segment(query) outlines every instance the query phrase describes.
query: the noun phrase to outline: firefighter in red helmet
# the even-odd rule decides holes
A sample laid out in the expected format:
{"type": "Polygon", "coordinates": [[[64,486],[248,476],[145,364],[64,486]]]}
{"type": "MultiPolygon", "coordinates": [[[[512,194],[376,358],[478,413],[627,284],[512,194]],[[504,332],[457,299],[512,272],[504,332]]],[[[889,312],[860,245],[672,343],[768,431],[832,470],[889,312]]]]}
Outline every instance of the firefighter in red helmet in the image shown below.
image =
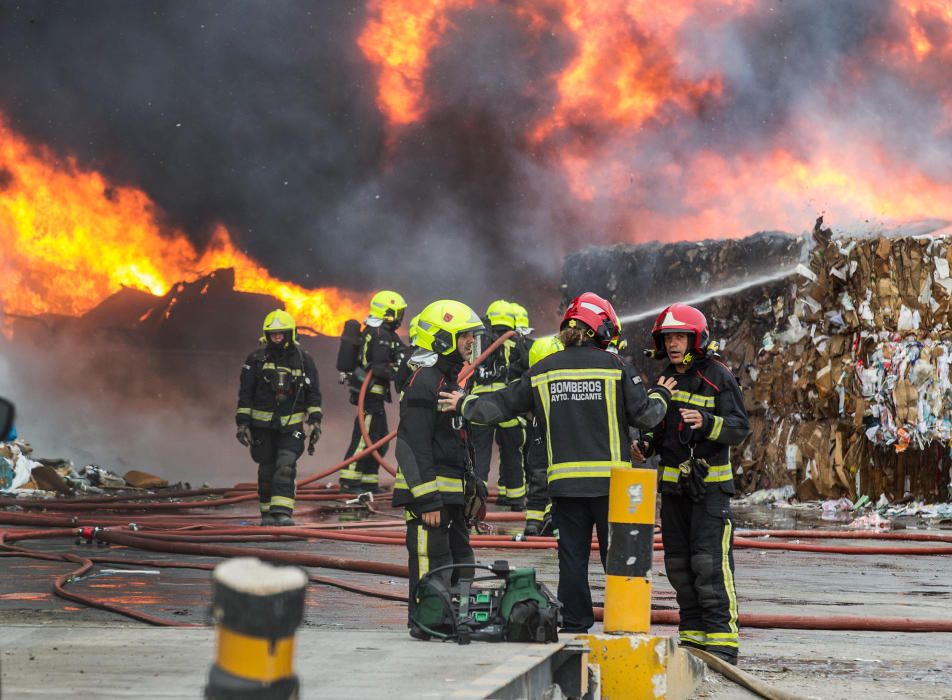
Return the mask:
{"type": "Polygon", "coordinates": [[[627,435],[628,425],[647,431],[656,426],[665,415],[674,381],[669,379],[647,391],[635,369],[605,349],[618,334],[619,323],[610,302],[590,292],[573,299],[562,318],[560,339],[565,348],[538,361],[519,379],[505,388],[489,394],[464,396],[461,392],[441,393],[442,410],[457,411],[467,420],[493,425],[532,410],[547,444],[547,476],[555,533],[558,540],[559,575],[558,598],[563,604],[563,632],[586,632],[594,622],[588,571],[593,526],[596,530],[603,567],[607,548],[609,481],[612,467],[631,466],[627,435]]]}
{"type": "Polygon", "coordinates": [[[631,452],[639,462],[652,453],[660,453],[662,530],[666,575],[675,589],[680,611],[679,637],[682,645],[700,648],[736,664],[738,653],[738,611],[733,579],[733,526],[729,496],[735,492],[729,448],[743,441],[750,429],[740,390],[732,371],[713,354],[707,320],[699,310],[685,304],[673,304],[662,311],[653,326],[654,357],[670,361],[661,376],[674,378],[676,386],[662,424],[631,452]]]}

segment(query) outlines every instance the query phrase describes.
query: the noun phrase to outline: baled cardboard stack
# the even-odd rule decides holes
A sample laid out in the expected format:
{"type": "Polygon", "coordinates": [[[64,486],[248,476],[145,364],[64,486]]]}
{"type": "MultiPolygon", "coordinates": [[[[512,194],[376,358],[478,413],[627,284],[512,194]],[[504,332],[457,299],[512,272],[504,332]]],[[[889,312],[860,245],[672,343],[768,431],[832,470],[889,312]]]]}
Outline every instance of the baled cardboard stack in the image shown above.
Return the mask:
{"type": "Polygon", "coordinates": [[[952,244],[946,237],[835,239],[819,219],[815,228],[809,265],[799,266],[792,299],[775,299],[776,304],[794,309],[776,328],[762,336],[760,355],[742,376],[755,430],[740,459],[746,485],[758,488],[796,482],[800,497],[880,496],[895,500],[908,496],[933,500],[949,499],[949,442],[952,431],[952,384],[948,373],[952,354],[952,334],[948,326],[950,312],[952,244]]]}

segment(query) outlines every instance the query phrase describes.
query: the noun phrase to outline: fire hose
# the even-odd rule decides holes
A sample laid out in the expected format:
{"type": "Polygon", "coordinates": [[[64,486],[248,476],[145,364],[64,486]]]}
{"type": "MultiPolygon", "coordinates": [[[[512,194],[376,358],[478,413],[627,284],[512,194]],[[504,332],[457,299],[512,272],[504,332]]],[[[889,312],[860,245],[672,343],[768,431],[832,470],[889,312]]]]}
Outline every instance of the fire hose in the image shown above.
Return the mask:
{"type": "MultiPolygon", "coordinates": [[[[461,386],[465,386],[466,381],[483,361],[507,340],[514,335],[515,331],[507,331],[486,348],[472,363],[466,363],[457,376],[457,383],[461,386]]],[[[358,397],[357,414],[357,422],[364,444],[368,445],[372,443],[365,420],[364,402],[371,381],[373,377],[372,372],[367,372],[362,384],[358,397]]],[[[385,460],[377,450],[377,446],[385,444],[396,437],[398,431],[392,431],[372,446],[371,454],[381,467],[393,476],[396,476],[397,470],[385,460]]]]}
{"type": "MultiPolygon", "coordinates": [[[[203,540],[218,537],[232,537],[231,541],[251,541],[265,534],[257,527],[255,535],[247,535],[247,528],[220,528],[215,530],[207,529],[129,533],[108,529],[101,530],[94,535],[99,541],[151,551],[224,557],[237,556],[256,556],[272,562],[407,577],[407,566],[268,549],[210,545],[203,540]]],[[[871,618],[855,616],[829,617],[759,614],[741,614],[738,623],[744,627],[767,628],[920,632],[952,632],[952,621],[899,618],[871,618]]],[[[361,536],[346,535],[328,528],[296,528],[269,528],[275,537],[311,539],[321,537],[373,544],[402,544],[402,533],[383,531],[361,536]]],[[[898,533],[862,533],[846,532],[782,531],[784,536],[865,539],[951,541],[952,536],[926,533],[909,533],[908,538],[898,533]]],[[[512,541],[503,536],[476,536],[474,545],[496,549],[521,549],[552,548],[556,543],[547,541],[512,541]]],[[[70,530],[33,530],[0,534],[0,545],[8,551],[14,549],[7,542],[25,539],[67,537],[70,530]]],[[[37,556],[44,559],[57,558],[67,561],[105,561],[100,557],[69,558],[65,555],[52,555],[17,548],[2,555],[37,556]]],[[[861,553],[870,554],[885,551],[889,553],[922,554],[922,549],[931,549],[930,553],[940,553],[947,548],[892,547],[886,548],[866,547],[861,553]]],[[[8,522],[39,524],[48,517],[13,513],[0,513],[0,520],[8,522]]],[[[656,610],[650,615],[653,624],[679,624],[678,611],[656,610]]],[[[81,574],[74,572],[56,583],[57,592],[81,574]]],[[[138,619],[145,619],[122,608],[113,611],[138,619]]],[[[404,600],[402,596],[387,593],[384,597],[394,600],[404,600]]],[[[377,591],[361,589],[360,594],[379,595],[377,591]]],[[[51,519],[55,525],[64,525],[63,517],[51,519]]],[[[596,619],[601,619],[602,609],[595,608],[596,619]]],[[[115,558],[111,561],[130,562],[124,558],[115,558]]],[[[531,538],[531,540],[549,540],[553,538],[531,538]]],[[[149,619],[151,624],[165,624],[149,619]]]]}
{"type": "MultiPolygon", "coordinates": [[[[348,523],[288,528],[255,528],[255,534],[248,534],[246,528],[210,526],[210,520],[228,520],[236,516],[208,515],[166,516],[141,514],[144,527],[157,529],[132,533],[105,528],[94,535],[101,542],[151,551],[216,557],[253,556],[280,563],[407,577],[406,565],[330,557],[283,550],[228,546],[220,543],[329,539],[370,544],[403,545],[401,523],[382,522],[348,523]],[[340,532],[346,528],[362,529],[363,533],[340,532]]],[[[53,587],[57,596],[154,624],[180,626],[185,623],[165,620],[148,614],[64,590],[67,585],[80,579],[96,563],[108,562],[157,567],[211,569],[213,564],[128,559],[127,557],[40,553],[7,544],[20,539],[70,537],[78,522],[120,525],[129,520],[118,514],[101,514],[93,516],[37,515],[26,513],[0,513],[0,522],[17,525],[50,525],[63,529],[8,532],[0,531],[0,556],[27,556],[46,560],[79,563],[80,568],[57,578],[53,587]]],[[[846,547],[757,540],[749,538],[778,537],[934,542],[952,543],[952,535],[921,533],[882,533],[750,530],[737,532],[736,547],[848,554],[884,554],[939,555],[952,553],[952,547],[846,547]]],[[[0,499],[0,505],[73,511],[178,510],[237,504],[255,499],[254,484],[243,484],[227,489],[196,489],[176,492],[176,497],[225,494],[225,498],[167,504],[136,502],[151,496],[127,496],[90,498],[68,504],[44,502],[32,503],[19,499],[0,499]]],[[[917,632],[952,632],[952,621],[901,618],[827,617],[793,615],[741,614],[738,622],[744,627],[769,628],[917,632]]],[[[370,453],[392,474],[396,471],[379,457],[378,449],[396,436],[395,431],[371,444],[363,422],[359,421],[366,448],[328,469],[297,482],[301,488],[335,472],[370,453]]],[[[474,535],[473,546],[495,549],[550,549],[558,546],[552,538],[530,538],[520,542],[507,535],[474,535]]],[[[403,601],[405,596],[312,575],[311,581],[390,600],[403,601]]],[[[466,365],[458,377],[461,384],[472,374],[473,368],[510,336],[511,332],[498,339],[471,365],[466,365]]],[[[653,624],[678,624],[678,611],[656,610],[650,615],[653,624]]],[[[311,500],[339,500],[341,495],[329,491],[300,494],[311,500]]],[[[523,516],[517,513],[493,513],[492,521],[519,521],[523,516]]],[[[369,383],[366,378],[359,397],[358,415],[363,415],[363,400],[369,383]]],[[[595,608],[596,620],[602,617],[602,608],[595,608]]],[[[663,548],[657,540],[654,550],[663,548]]]]}

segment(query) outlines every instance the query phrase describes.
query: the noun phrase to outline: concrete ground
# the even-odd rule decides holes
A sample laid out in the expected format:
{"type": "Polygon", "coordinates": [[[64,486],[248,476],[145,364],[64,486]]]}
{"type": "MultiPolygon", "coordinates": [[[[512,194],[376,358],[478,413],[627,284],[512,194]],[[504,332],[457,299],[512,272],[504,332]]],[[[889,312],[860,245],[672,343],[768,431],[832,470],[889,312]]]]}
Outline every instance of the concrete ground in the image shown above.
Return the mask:
{"type": "MultiPolygon", "coordinates": [[[[75,568],[72,564],[0,557],[0,687],[3,697],[199,697],[215,651],[213,629],[156,629],[108,612],[88,609],[50,595],[51,579],[75,568]]],[[[357,595],[333,587],[313,585],[309,590],[305,621],[299,633],[295,665],[302,682],[303,697],[389,698],[450,697],[449,691],[473,682],[528,647],[474,643],[467,647],[413,641],[404,636],[405,608],[400,603],[357,595]]],[[[952,619],[952,556],[853,555],[737,549],[735,578],[741,613],[952,619]]],[[[741,628],[741,667],[769,684],[807,698],[952,698],[952,634],[845,632],[741,628]]],[[[104,573],[125,567],[104,564],[94,577],[70,584],[70,588],[175,620],[207,624],[208,571],[133,568],[137,573],[104,573]]],[[[322,541],[273,545],[359,559],[405,562],[402,547],[322,541]]],[[[505,559],[538,568],[540,579],[554,589],[557,579],[555,551],[476,550],[479,560],[505,559]]],[[[802,514],[757,507],[737,510],[738,527],[802,527],[818,525],[802,514]]],[[[404,592],[405,580],[376,575],[314,569],[316,573],[390,592],[404,592]]],[[[710,671],[696,697],[721,700],[756,697],[710,671]]],[[[664,576],[660,553],[655,553],[653,606],[657,609],[677,609],[674,596],[664,576]]],[[[90,551],[63,540],[27,542],[30,549],[90,551]]],[[[603,597],[603,578],[593,565],[591,578],[596,601],[603,597]]],[[[173,557],[113,548],[109,552],[144,559],[173,557]]],[[[663,636],[676,633],[671,627],[658,626],[652,632],[663,636]]],[[[532,646],[529,653],[542,652],[545,646],[532,646]]]]}
{"type": "MultiPolygon", "coordinates": [[[[0,633],[2,644],[2,698],[68,697],[73,698],[201,698],[215,650],[215,632],[212,628],[184,629],[104,626],[93,623],[75,627],[20,625],[5,626],[0,633]]],[[[453,644],[420,643],[392,628],[365,630],[302,630],[296,637],[295,670],[301,685],[301,697],[334,700],[421,698],[480,697],[466,693],[479,687],[484,678],[504,666],[508,675],[518,674],[554,650],[557,645],[486,644],[466,647],[453,644]]]]}

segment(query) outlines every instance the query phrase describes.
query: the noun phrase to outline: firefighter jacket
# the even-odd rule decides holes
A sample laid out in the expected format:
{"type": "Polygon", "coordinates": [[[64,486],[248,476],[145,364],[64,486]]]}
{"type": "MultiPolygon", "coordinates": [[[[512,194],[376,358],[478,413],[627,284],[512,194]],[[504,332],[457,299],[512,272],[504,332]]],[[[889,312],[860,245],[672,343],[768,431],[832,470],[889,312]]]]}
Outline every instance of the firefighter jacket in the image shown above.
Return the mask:
{"type": "Polygon", "coordinates": [[[292,342],[283,347],[265,346],[250,354],[246,360],[241,372],[236,420],[237,424],[286,432],[299,431],[304,422],[318,422],[322,419],[321,398],[318,375],[313,359],[296,343],[292,342]]]}
{"type": "Polygon", "coordinates": [[[457,389],[456,378],[463,364],[439,355],[435,365],[417,369],[405,386],[400,404],[400,420],[397,433],[396,455],[398,467],[392,502],[394,506],[404,506],[417,514],[439,510],[443,505],[464,504],[464,476],[471,468],[471,456],[463,419],[457,414],[438,411],[438,399],[440,391],[451,391],[457,389]]]}
{"type": "Polygon", "coordinates": [[[658,425],[667,410],[669,392],[661,386],[646,390],[635,370],[616,356],[591,345],[569,347],[542,359],[515,383],[492,394],[466,396],[460,403],[460,411],[465,419],[481,423],[499,423],[519,413],[533,411],[545,438],[548,460],[547,475],[550,497],[592,497],[608,495],[611,467],[631,467],[627,425],[646,430],[658,425]]]}
{"type": "Polygon", "coordinates": [[[406,347],[389,324],[384,323],[377,327],[365,326],[362,335],[362,343],[358,360],[360,367],[365,371],[352,376],[351,385],[356,391],[352,393],[352,402],[356,405],[359,392],[366,372],[371,372],[373,377],[367,391],[365,399],[365,411],[370,412],[378,412],[383,410],[383,403],[392,401],[390,383],[394,378],[403,357],[406,347]]]}
{"type": "Polygon", "coordinates": [[[692,449],[695,458],[704,459],[710,467],[705,479],[706,489],[719,488],[722,492],[731,494],[735,491],[732,466],[730,460],[730,446],[740,444],[749,433],[749,424],[740,389],[730,369],[716,358],[705,357],[692,364],[685,373],[678,373],[673,365],[669,365],[661,375],[676,378],[677,387],[669,404],[667,415],[652,435],[644,436],[650,441],[651,451],[660,453],[661,493],[678,493],[679,465],[690,457],[692,449]],[[705,422],[696,431],[683,421],[680,414],[682,408],[700,411],[705,422]]]}
{"type": "MultiPolygon", "coordinates": [[[[519,344],[517,334],[509,338],[478,366],[475,371],[471,392],[476,395],[486,394],[504,388],[521,377],[528,359],[523,360],[523,349],[519,344]]],[[[501,335],[509,330],[504,327],[493,327],[493,333],[488,336],[487,340],[490,344],[498,339],[501,335]]],[[[517,427],[525,423],[517,418],[499,423],[502,428],[517,427]]]]}
{"type": "Polygon", "coordinates": [[[528,371],[529,367],[529,352],[534,340],[526,336],[517,333],[512,339],[515,343],[517,352],[516,352],[510,365],[510,373],[513,380],[520,377],[528,371]]]}

